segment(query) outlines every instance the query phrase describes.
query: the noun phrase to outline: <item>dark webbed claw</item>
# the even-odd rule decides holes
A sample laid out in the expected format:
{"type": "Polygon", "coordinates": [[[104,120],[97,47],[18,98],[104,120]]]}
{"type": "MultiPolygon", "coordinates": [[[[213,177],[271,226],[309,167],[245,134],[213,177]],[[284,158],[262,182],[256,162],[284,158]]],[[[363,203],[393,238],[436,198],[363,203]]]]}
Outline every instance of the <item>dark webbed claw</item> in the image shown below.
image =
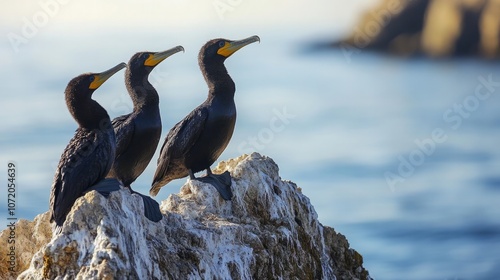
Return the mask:
{"type": "Polygon", "coordinates": [[[227,171],[221,174],[214,174],[207,168],[207,175],[203,177],[197,178],[190,172],[190,178],[193,180],[197,180],[206,183],[210,184],[215,187],[221,196],[225,200],[231,200],[232,196],[231,185],[232,179],[229,172],[227,171]]]}

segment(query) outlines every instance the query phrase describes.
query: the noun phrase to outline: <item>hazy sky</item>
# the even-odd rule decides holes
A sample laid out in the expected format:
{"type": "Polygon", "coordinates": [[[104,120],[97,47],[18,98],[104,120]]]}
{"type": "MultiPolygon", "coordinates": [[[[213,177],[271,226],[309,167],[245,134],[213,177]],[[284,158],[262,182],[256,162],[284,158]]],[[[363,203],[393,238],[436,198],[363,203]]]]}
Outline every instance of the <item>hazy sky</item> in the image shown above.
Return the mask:
{"type": "MultiPolygon", "coordinates": [[[[359,12],[374,4],[378,0],[365,0],[343,1],[336,0],[302,1],[293,1],[277,0],[273,1],[255,0],[214,0],[202,1],[160,0],[144,1],[130,0],[86,1],[64,0],[47,0],[31,1],[23,0],[21,1],[8,1],[8,8],[4,7],[0,12],[3,27],[15,32],[20,30],[27,20],[39,27],[56,26],[63,24],[67,26],[83,25],[92,28],[106,28],[118,26],[123,27],[129,26],[142,27],[160,26],[166,24],[177,26],[188,26],[204,24],[243,24],[270,25],[277,24],[281,25],[331,21],[341,24],[350,23],[357,18],[359,12]]],[[[4,5],[7,6],[7,1],[3,0],[4,5]]]]}

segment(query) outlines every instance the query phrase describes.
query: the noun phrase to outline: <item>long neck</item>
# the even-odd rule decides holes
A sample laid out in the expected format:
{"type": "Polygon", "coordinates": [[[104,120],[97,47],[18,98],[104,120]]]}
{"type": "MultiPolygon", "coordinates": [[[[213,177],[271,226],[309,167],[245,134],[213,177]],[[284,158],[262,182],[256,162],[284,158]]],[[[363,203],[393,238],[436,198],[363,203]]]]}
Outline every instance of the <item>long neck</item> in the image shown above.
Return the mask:
{"type": "Polygon", "coordinates": [[[104,130],[110,129],[111,127],[110,122],[111,124],[110,118],[105,109],[99,104],[96,101],[89,98],[81,99],[82,100],[73,99],[69,101],[68,107],[70,112],[74,118],[81,128],[85,128],[91,130],[95,129],[104,130]]]}
{"type": "Polygon", "coordinates": [[[134,73],[127,70],[126,77],[126,86],[130,96],[133,102],[134,110],[135,111],[139,110],[145,107],[153,106],[154,107],[158,107],[159,101],[159,96],[156,90],[151,84],[148,79],[148,73],[134,73]]]}
{"type": "Polygon", "coordinates": [[[228,73],[226,68],[222,62],[218,63],[200,63],[200,68],[207,83],[209,88],[209,98],[215,98],[215,97],[223,99],[233,99],[235,91],[235,85],[233,81],[228,73]]]}

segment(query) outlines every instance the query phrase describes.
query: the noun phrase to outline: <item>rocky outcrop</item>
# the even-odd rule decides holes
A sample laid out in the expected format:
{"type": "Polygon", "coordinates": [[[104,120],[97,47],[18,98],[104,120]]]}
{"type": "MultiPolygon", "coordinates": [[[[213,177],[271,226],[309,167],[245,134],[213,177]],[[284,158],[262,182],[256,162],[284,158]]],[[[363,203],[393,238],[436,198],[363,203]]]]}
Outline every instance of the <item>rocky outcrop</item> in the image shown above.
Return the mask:
{"type": "Polygon", "coordinates": [[[490,58],[500,58],[500,0],[382,0],[380,5],[369,11],[365,14],[349,36],[345,39],[332,45],[349,51],[374,50],[384,51],[401,55],[425,55],[433,57],[444,57],[469,55],[490,58]]]}
{"type": "Polygon", "coordinates": [[[34,254],[43,246],[44,246],[50,242],[52,235],[52,228],[49,222],[50,214],[46,212],[35,217],[34,221],[21,220],[15,224],[15,228],[11,227],[8,227],[0,233],[0,279],[13,279],[21,272],[27,269],[34,254]]]}
{"type": "MultiPolygon", "coordinates": [[[[233,178],[232,189],[234,195],[232,201],[224,201],[211,185],[189,180],[181,189],[179,194],[171,195],[160,204],[164,219],[156,223],[144,218],[142,198],[125,190],[113,192],[107,199],[95,191],[90,192],[76,201],[60,233],[54,235],[49,227],[47,213],[40,215],[32,222],[25,222],[26,240],[21,246],[28,246],[29,250],[23,247],[16,251],[34,255],[19,261],[20,268],[24,269],[27,259],[32,259],[29,267],[19,275],[19,279],[194,279],[371,279],[365,269],[361,255],[351,248],[345,237],[319,222],[315,211],[309,200],[294,183],[279,178],[278,167],[271,159],[255,153],[220,163],[214,172],[221,173],[228,170],[233,178]]],[[[5,279],[6,275],[3,271],[0,278],[5,279]]]]}

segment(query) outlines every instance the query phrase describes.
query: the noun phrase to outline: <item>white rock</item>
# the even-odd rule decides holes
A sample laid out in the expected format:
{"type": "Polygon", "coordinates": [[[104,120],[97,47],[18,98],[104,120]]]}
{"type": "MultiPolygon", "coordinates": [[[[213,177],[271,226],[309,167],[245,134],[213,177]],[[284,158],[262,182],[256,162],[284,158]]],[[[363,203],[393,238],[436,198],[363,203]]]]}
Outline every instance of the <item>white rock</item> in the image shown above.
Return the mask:
{"type": "MultiPolygon", "coordinates": [[[[61,232],[52,236],[50,242],[39,244],[28,269],[19,275],[19,279],[240,279],[370,279],[368,273],[362,266],[362,256],[350,248],[346,238],[332,229],[320,224],[315,211],[308,198],[302,194],[294,183],[280,179],[277,166],[272,159],[255,153],[220,163],[213,173],[231,172],[233,180],[232,184],[233,198],[230,202],[223,200],[213,186],[197,181],[188,181],[181,189],[179,194],[172,195],[160,204],[164,218],[158,223],[151,222],[142,215],[143,211],[142,199],[125,189],[112,193],[108,199],[93,191],[78,199],[69,214],[61,232]]],[[[48,237],[46,231],[36,229],[32,237],[41,240],[48,237]]]]}

